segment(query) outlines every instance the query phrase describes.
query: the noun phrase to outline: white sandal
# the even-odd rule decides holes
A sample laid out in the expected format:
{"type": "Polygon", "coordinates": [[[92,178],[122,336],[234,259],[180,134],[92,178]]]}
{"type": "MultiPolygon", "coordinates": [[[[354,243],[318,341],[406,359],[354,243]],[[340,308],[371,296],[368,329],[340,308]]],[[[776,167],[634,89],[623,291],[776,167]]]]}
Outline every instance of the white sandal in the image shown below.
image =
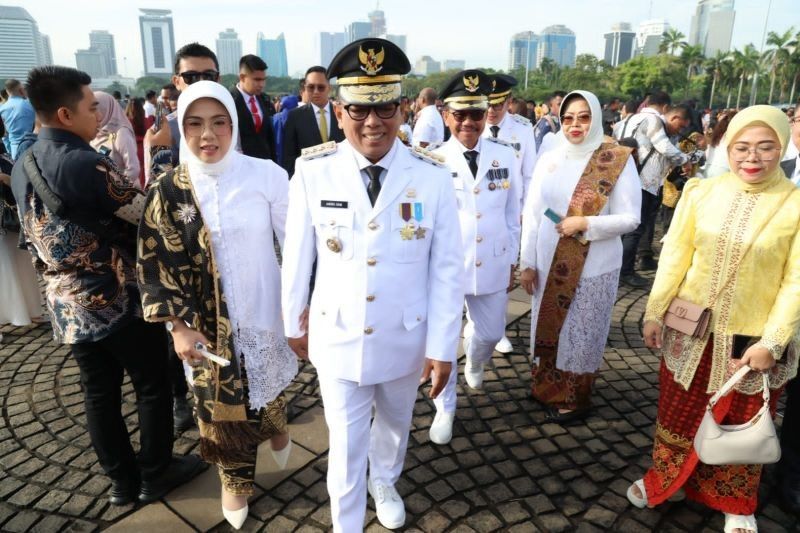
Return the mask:
{"type": "Polygon", "coordinates": [[[733,533],[734,530],[741,529],[751,533],[757,533],[758,531],[757,523],[754,515],[736,515],[727,513],[723,513],[725,518],[724,531],[726,533],[733,533]]]}
{"type": "MultiPolygon", "coordinates": [[[[647,498],[643,479],[636,480],[628,489],[627,494],[628,499],[635,507],[642,509],[647,506],[647,498]],[[634,486],[638,488],[643,497],[640,498],[633,493],[634,486]]],[[[679,502],[685,500],[686,496],[683,488],[680,488],[667,500],[671,502],[679,502]]]]}

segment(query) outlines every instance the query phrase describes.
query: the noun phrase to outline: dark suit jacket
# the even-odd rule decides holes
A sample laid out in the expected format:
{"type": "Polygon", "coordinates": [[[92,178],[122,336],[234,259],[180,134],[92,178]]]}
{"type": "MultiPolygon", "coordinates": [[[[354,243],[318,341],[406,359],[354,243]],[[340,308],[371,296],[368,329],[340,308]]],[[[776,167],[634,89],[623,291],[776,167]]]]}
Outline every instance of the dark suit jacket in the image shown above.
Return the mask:
{"type": "MultiPolygon", "coordinates": [[[[310,103],[289,112],[284,130],[283,149],[283,166],[287,171],[290,178],[294,173],[295,159],[299,157],[303,148],[318,145],[322,140],[313,107],[310,103]]],[[[331,104],[330,111],[330,132],[329,139],[341,143],[344,139],[344,132],[340,129],[331,104]]]]}
{"type": "Polygon", "coordinates": [[[271,116],[274,110],[268,97],[263,94],[255,95],[262,112],[262,126],[260,131],[256,133],[255,126],[252,113],[238,88],[234,87],[231,91],[236,107],[238,118],[240,140],[242,151],[245,155],[262,159],[276,160],[275,145],[275,139],[271,116]]]}
{"type": "Polygon", "coordinates": [[[797,157],[793,158],[793,159],[781,162],[780,165],[787,177],[787,178],[791,179],[795,171],[797,161],[797,157]]]}

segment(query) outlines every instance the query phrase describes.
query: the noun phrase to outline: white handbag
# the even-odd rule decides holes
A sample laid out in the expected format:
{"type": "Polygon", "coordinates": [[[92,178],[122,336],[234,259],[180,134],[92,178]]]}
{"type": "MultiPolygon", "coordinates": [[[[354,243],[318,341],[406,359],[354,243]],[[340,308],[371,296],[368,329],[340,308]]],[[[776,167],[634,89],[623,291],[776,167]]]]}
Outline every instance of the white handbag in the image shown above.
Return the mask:
{"type": "Polygon", "coordinates": [[[709,401],[703,418],[694,439],[694,448],[701,462],[711,465],[757,464],[769,464],[778,462],[781,456],[781,449],[769,409],[770,395],[767,374],[763,372],[763,406],[749,422],[738,425],[723,425],[717,424],[711,411],[718,401],[729,392],[752,369],[748,366],[744,366],[731,377],[709,401]]]}

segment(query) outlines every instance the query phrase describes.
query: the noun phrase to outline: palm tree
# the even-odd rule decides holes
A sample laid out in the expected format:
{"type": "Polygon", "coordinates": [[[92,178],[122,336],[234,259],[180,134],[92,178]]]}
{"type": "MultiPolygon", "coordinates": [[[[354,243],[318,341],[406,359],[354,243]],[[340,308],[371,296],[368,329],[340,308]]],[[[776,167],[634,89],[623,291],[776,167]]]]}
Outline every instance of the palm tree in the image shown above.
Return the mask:
{"type": "Polygon", "coordinates": [[[755,73],[759,68],[760,55],[757,49],[752,44],[748,44],[742,51],[738,50],[734,50],[733,55],[734,68],[739,79],[739,85],[736,102],[736,108],[739,109],[744,82],[750,75],[755,73]]]}
{"type": "Polygon", "coordinates": [[[662,34],[662,40],[659,46],[659,53],[664,53],[668,51],[670,55],[674,55],[677,49],[681,48],[686,44],[684,41],[685,35],[676,29],[671,28],[662,34]]]}
{"type": "Polygon", "coordinates": [[[790,55],[789,61],[786,66],[788,71],[792,77],[792,84],[789,98],[789,102],[793,102],[798,79],[800,76],[800,31],[798,31],[792,43],[792,52],[790,55]]]}
{"type": "Polygon", "coordinates": [[[545,79],[545,83],[547,83],[550,76],[553,74],[557,65],[553,59],[544,57],[540,63],[539,68],[543,75],[545,79]]]}
{"type": "Polygon", "coordinates": [[[772,103],[773,98],[776,75],[780,65],[787,63],[790,55],[788,45],[792,40],[794,29],[793,27],[781,34],[771,31],[768,34],[766,42],[769,45],[775,47],[766,51],[764,55],[764,60],[769,66],[771,77],[769,96],[768,103],[772,103]]]}
{"type": "Polygon", "coordinates": [[[687,67],[687,82],[685,94],[688,94],[689,87],[691,84],[693,74],[697,72],[705,59],[701,45],[689,45],[684,42],[680,58],[682,63],[687,67]]]}
{"type": "Polygon", "coordinates": [[[722,75],[722,71],[725,67],[725,64],[730,64],[730,54],[727,52],[717,51],[716,55],[712,58],[705,59],[705,69],[712,73],[712,84],[709,102],[709,108],[713,108],[713,104],[716,87],[720,80],[722,75]]]}

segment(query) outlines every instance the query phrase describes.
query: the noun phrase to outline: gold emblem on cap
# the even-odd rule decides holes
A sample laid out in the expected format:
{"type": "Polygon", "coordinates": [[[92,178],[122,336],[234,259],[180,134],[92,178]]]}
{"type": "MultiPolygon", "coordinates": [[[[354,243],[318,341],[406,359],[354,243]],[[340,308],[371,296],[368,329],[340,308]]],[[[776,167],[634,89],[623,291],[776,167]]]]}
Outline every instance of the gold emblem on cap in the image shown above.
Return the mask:
{"type": "Polygon", "coordinates": [[[465,88],[468,92],[475,92],[478,90],[480,81],[478,75],[475,75],[471,77],[465,76],[463,77],[463,81],[465,88]]]}
{"type": "Polygon", "coordinates": [[[359,60],[361,64],[360,69],[370,76],[373,76],[382,70],[385,57],[385,51],[382,47],[376,54],[375,49],[371,48],[365,52],[360,46],[359,49],[359,60]]]}
{"type": "Polygon", "coordinates": [[[341,250],[341,244],[339,240],[336,238],[332,237],[327,239],[326,244],[328,248],[328,249],[334,253],[339,253],[341,250]]]}

